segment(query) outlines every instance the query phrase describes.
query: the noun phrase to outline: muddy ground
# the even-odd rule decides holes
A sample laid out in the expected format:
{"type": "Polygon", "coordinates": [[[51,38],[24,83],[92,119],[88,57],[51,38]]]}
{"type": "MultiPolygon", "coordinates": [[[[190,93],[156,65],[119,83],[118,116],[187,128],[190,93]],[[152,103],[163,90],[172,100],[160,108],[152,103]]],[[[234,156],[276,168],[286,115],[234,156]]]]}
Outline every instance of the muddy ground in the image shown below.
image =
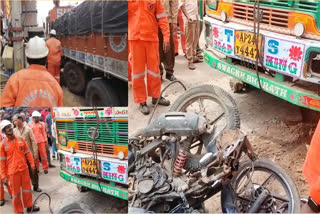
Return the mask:
{"type": "MultiPolygon", "coordinates": [[[[39,183],[39,187],[45,192],[49,194],[51,198],[51,206],[53,213],[57,213],[65,206],[74,203],[74,202],[86,204],[96,213],[127,213],[127,201],[122,200],[99,192],[93,191],[82,193],[78,192],[76,185],[68,182],[62,179],[59,175],[59,170],[60,170],[58,161],[53,162],[57,167],[55,168],[50,168],[49,173],[45,175],[42,170],[39,175],[40,179],[39,183]],[[106,201],[108,202],[106,205],[106,201]]],[[[40,196],[37,204],[40,208],[40,213],[50,213],[49,206],[49,199],[45,196],[40,196]]],[[[12,206],[12,202],[9,198],[5,187],[5,194],[6,204],[2,207],[0,207],[0,213],[13,213],[14,211],[12,206]]],[[[33,192],[33,201],[40,193],[33,192]]]]}
{"type": "MultiPolygon", "coordinates": [[[[292,178],[296,184],[301,197],[308,197],[308,186],[302,173],[302,169],[307,150],[306,143],[309,143],[313,133],[314,125],[303,123],[303,119],[300,108],[257,89],[250,89],[246,92],[240,94],[236,94],[231,91],[229,84],[231,77],[213,69],[204,63],[196,64],[197,69],[193,71],[187,69],[186,59],[181,55],[182,51],[180,49],[180,55],[176,57],[175,76],[185,84],[189,88],[204,84],[215,85],[220,87],[227,91],[235,100],[238,106],[240,112],[241,124],[241,130],[248,134],[249,139],[260,157],[271,159],[283,167],[292,178]]],[[[150,116],[144,116],[138,110],[138,106],[133,102],[132,87],[129,88],[129,134],[138,129],[145,127],[150,116]]],[[[177,85],[172,85],[163,95],[173,103],[183,92],[182,86],[177,85]]],[[[219,198],[217,197],[209,200],[206,206],[208,212],[220,212],[219,198]]],[[[168,111],[170,107],[159,106],[156,111],[154,117],[168,111]]],[[[170,82],[165,79],[161,87],[163,88],[170,82]]],[[[151,107],[151,98],[147,102],[151,107]]]]}

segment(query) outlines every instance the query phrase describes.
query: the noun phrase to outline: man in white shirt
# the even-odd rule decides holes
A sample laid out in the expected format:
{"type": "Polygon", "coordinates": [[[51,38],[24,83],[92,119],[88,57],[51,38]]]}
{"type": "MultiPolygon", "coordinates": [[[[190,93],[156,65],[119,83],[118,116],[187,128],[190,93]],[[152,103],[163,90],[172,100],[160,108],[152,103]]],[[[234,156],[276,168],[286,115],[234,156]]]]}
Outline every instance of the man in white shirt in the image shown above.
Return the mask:
{"type": "Polygon", "coordinates": [[[180,6],[182,11],[184,15],[183,17],[185,25],[186,45],[186,54],[188,61],[188,67],[191,71],[195,69],[195,67],[193,63],[197,63],[202,62],[197,56],[197,46],[199,39],[199,19],[200,21],[199,13],[198,0],[180,0],[180,6]]]}

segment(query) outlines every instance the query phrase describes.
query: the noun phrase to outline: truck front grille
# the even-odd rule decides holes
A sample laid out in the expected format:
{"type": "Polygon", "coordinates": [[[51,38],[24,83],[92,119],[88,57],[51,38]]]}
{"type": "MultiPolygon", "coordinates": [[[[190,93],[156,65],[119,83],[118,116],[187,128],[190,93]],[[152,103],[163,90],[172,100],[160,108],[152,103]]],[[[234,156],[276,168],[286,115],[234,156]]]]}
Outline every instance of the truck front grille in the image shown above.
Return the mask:
{"type": "MultiPolygon", "coordinates": [[[[96,143],[96,147],[97,153],[112,155],[114,155],[113,145],[109,145],[96,143]]],[[[78,142],[78,150],[80,151],[89,152],[93,152],[92,147],[92,143],[90,142],[78,142]]]]}
{"type": "MultiPolygon", "coordinates": [[[[265,8],[259,7],[261,8],[259,9],[263,11],[263,17],[261,21],[261,23],[271,25],[269,26],[274,26],[288,28],[288,12],[280,10],[269,8],[265,8]]],[[[236,4],[235,2],[233,13],[235,18],[247,21],[248,22],[253,22],[254,20],[253,12],[254,10],[254,6],[252,5],[236,4]]]]}
{"type": "MultiPolygon", "coordinates": [[[[100,122],[98,130],[99,136],[95,140],[96,143],[104,144],[108,144],[127,145],[128,143],[128,122],[100,122]]],[[[73,122],[56,122],[57,130],[60,131],[65,132],[68,141],[72,140],[73,141],[88,142],[90,143],[94,140],[88,136],[88,130],[91,128],[95,128],[98,124],[95,122],[90,122],[78,120],[73,122]]]]}

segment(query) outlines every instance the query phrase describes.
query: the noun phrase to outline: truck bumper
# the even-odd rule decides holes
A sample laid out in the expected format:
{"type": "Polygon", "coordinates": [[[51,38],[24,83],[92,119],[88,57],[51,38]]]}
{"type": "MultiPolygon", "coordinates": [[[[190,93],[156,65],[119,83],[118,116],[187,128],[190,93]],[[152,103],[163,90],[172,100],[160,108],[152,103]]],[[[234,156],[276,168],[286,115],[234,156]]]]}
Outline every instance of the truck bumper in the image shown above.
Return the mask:
{"type": "Polygon", "coordinates": [[[100,192],[125,200],[128,200],[128,195],[127,188],[125,188],[119,185],[115,184],[115,186],[112,186],[107,184],[103,182],[100,182],[101,190],[98,182],[93,180],[84,178],[80,178],[69,173],[61,170],[60,172],[60,176],[65,180],[72,183],[100,192]]]}
{"type": "MultiPolygon", "coordinates": [[[[287,101],[295,105],[307,108],[318,111],[320,111],[320,97],[315,93],[313,91],[296,86],[293,82],[279,82],[274,78],[268,75],[259,72],[260,81],[261,85],[263,91],[287,101]]],[[[204,56],[205,62],[211,67],[219,71],[229,75],[244,82],[253,86],[259,88],[258,78],[255,70],[250,69],[242,66],[234,65],[230,63],[225,59],[220,59],[212,52],[206,49],[204,56]]]]}

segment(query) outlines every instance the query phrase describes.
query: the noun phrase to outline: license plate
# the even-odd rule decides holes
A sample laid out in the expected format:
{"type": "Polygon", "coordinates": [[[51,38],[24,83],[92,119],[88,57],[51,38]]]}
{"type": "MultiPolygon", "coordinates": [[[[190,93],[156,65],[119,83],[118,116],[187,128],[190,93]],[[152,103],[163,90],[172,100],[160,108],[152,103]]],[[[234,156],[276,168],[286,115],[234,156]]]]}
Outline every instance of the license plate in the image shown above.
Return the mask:
{"type": "MultiPolygon", "coordinates": [[[[245,31],[236,31],[235,36],[235,54],[241,58],[247,59],[252,61],[256,61],[257,50],[256,49],[256,43],[254,33],[245,31]]],[[[260,51],[261,43],[261,35],[259,35],[259,39],[260,45],[259,43],[258,47],[260,51]]]]}
{"type": "Polygon", "coordinates": [[[82,173],[87,175],[96,176],[98,175],[98,169],[99,169],[100,172],[100,162],[101,161],[97,160],[99,162],[97,162],[93,159],[82,158],[81,161],[82,173]],[[98,168],[96,167],[98,166],[98,168]]]}

